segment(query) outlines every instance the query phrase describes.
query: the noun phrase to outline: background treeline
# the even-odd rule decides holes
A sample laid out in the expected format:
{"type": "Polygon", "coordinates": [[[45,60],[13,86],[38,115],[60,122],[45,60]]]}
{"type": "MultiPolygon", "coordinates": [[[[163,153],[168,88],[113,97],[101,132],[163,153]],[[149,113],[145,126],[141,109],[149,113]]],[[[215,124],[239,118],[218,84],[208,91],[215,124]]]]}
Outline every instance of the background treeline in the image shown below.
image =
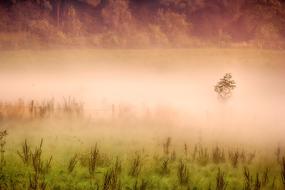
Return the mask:
{"type": "Polygon", "coordinates": [[[280,0],[0,0],[0,49],[52,47],[84,47],[113,48],[142,48],[155,47],[176,48],[199,47],[234,47],[285,48],[285,0],[280,0]]]}

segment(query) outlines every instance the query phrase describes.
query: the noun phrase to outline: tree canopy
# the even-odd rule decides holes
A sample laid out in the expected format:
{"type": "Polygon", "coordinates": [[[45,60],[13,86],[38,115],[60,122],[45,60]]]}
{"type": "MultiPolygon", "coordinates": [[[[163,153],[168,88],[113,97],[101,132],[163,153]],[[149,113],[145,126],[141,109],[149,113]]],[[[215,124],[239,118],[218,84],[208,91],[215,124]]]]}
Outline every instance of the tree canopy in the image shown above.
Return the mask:
{"type": "Polygon", "coordinates": [[[285,2],[282,0],[4,0],[0,0],[0,33],[9,35],[9,38],[4,39],[0,38],[0,46],[12,46],[16,45],[21,46],[26,43],[19,36],[15,37],[10,35],[22,35],[21,32],[29,36],[34,40],[44,45],[49,44],[63,44],[67,45],[82,44],[99,47],[149,47],[153,46],[162,47],[199,47],[203,46],[236,47],[285,48],[285,2]]]}

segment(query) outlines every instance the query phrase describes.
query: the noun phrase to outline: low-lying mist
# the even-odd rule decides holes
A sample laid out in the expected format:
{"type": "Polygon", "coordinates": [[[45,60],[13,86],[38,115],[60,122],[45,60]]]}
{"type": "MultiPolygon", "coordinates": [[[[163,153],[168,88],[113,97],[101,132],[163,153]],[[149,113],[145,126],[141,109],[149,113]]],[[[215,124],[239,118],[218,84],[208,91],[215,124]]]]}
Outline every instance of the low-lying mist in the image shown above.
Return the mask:
{"type": "Polygon", "coordinates": [[[15,101],[20,98],[26,100],[45,100],[53,98],[59,102],[67,97],[71,97],[84,103],[84,111],[94,119],[100,117],[111,118],[112,109],[123,109],[130,113],[130,117],[138,117],[148,112],[167,121],[172,121],[184,129],[196,128],[202,136],[212,138],[224,138],[230,141],[244,141],[248,143],[283,143],[285,131],[285,120],[284,116],[285,110],[285,67],[282,63],[285,54],[281,52],[238,50],[148,50],[104,50],[81,50],[72,52],[36,52],[5,53],[6,58],[1,61],[0,80],[1,93],[0,97],[2,101],[15,101]],[[227,100],[222,100],[218,98],[217,94],[214,90],[214,86],[225,73],[231,73],[237,84],[231,97],[227,100]],[[11,56],[18,54],[18,58],[7,58],[7,53],[11,56]]]}

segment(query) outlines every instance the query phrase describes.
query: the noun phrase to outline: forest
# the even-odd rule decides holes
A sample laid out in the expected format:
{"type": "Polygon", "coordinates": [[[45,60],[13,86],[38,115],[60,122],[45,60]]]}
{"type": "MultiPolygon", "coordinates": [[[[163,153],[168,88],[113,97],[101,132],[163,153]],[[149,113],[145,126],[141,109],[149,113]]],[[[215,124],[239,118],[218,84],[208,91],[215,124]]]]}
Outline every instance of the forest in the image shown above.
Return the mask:
{"type": "Polygon", "coordinates": [[[0,49],[63,48],[69,47],[106,48],[201,48],[207,47],[230,48],[250,48],[283,49],[285,45],[285,0],[280,0],[0,0],[0,49]]]}

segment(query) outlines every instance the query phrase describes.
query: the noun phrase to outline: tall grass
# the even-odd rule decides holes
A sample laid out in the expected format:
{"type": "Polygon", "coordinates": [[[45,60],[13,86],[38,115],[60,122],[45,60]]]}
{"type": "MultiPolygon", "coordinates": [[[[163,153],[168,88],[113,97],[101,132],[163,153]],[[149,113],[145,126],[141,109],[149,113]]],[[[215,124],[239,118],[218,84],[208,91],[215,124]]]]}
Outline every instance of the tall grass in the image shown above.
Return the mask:
{"type": "Polygon", "coordinates": [[[163,151],[165,155],[169,155],[170,151],[171,139],[172,138],[168,137],[165,142],[164,144],[163,142],[163,151]]]}
{"type": "Polygon", "coordinates": [[[209,156],[208,150],[207,148],[202,146],[203,145],[200,145],[196,147],[194,151],[194,159],[196,159],[200,165],[204,166],[207,165],[210,159],[210,154],[209,156]]]}
{"type": "Polygon", "coordinates": [[[281,177],[284,188],[285,190],[285,157],[282,158],[281,171],[281,177]]]}
{"type": "Polygon", "coordinates": [[[43,160],[42,153],[43,152],[42,147],[43,143],[43,139],[42,139],[39,146],[37,147],[35,147],[34,151],[31,152],[32,163],[32,167],[33,171],[29,176],[29,189],[32,190],[43,190],[47,189],[47,182],[46,177],[50,170],[51,166],[52,156],[46,161],[43,160]]]}
{"type": "Polygon", "coordinates": [[[168,175],[170,173],[169,164],[169,159],[167,158],[165,159],[163,159],[160,167],[160,174],[163,175],[168,175]]]}
{"type": "Polygon", "coordinates": [[[149,182],[147,180],[143,179],[142,179],[140,183],[137,179],[135,182],[131,190],[147,190],[148,186],[149,186],[149,182]]]}
{"type": "Polygon", "coordinates": [[[140,154],[138,153],[137,153],[131,162],[129,173],[130,176],[136,177],[140,174],[142,167],[142,159],[140,154]]]}
{"type": "Polygon", "coordinates": [[[259,175],[257,172],[254,184],[254,190],[260,190],[261,188],[261,182],[259,176],[259,175]]]}
{"type": "MultiPolygon", "coordinates": [[[[144,190],[165,189],[190,190],[207,189],[226,190],[231,189],[235,190],[239,189],[248,190],[281,190],[285,185],[285,157],[281,158],[280,168],[277,164],[275,156],[269,157],[275,165],[261,169],[263,162],[248,162],[251,154],[244,151],[231,150],[232,155],[238,155],[238,164],[232,164],[236,162],[236,157],[225,159],[224,150],[222,146],[212,148],[211,157],[207,151],[208,147],[200,145],[193,149],[187,149],[188,154],[185,154],[185,148],[175,149],[175,146],[171,147],[173,151],[177,151],[177,155],[178,159],[172,159],[172,154],[166,155],[165,152],[161,153],[161,145],[157,146],[154,152],[145,149],[143,153],[137,153],[130,159],[128,154],[122,154],[116,155],[115,159],[109,159],[116,154],[105,155],[100,152],[96,144],[86,155],[79,151],[70,157],[67,163],[60,163],[59,161],[62,155],[54,154],[54,158],[59,160],[52,162],[53,156],[45,157],[43,146],[43,138],[37,146],[32,146],[31,141],[27,139],[23,141],[19,150],[10,150],[9,155],[11,159],[6,159],[6,153],[4,161],[8,163],[0,174],[0,190],[21,189],[37,190],[60,189],[80,189],[115,190],[144,190]],[[17,159],[12,159],[17,154],[22,162],[24,162],[19,164],[17,159]],[[200,160],[207,160],[207,165],[201,165],[200,160]],[[196,155],[194,160],[190,159],[190,155],[196,155]],[[238,172],[243,166],[243,173],[238,172]],[[214,162],[208,162],[210,158],[214,162]],[[229,166],[234,165],[236,168],[229,166]]],[[[6,132],[2,132],[3,140],[6,132]]],[[[262,157],[257,157],[261,161],[262,157]]]]}
{"type": "Polygon", "coordinates": [[[217,146],[213,149],[212,156],[213,162],[217,164],[220,163],[225,162],[225,155],[223,150],[218,146],[217,146]]]}
{"type": "Polygon", "coordinates": [[[22,147],[21,151],[17,151],[17,153],[22,160],[25,165],[28,165],[30,163],[32,156],[31,148],[27,141],[27,140],[26,138],[23,144],[22,143],[22,147]]]}
{"type": "Polygon", "coordinates": [[[229,151],[228,155],[229,155],[230,162],[232,166],[232,167],[237,168],[240,156],[240,154],[238,150],[234,151],[229,151]]]}
{"type": "Polygon", "coordinates": [[[270,168],[266,167],[262,174],[262,186],[266,186],[268,184],[269,180],[269,169],[270,168]]]}
{"type": "Polygon", "coordinates": [[[0,131],[0,171],[2,174],[2,171],[6,163],[5,159],[4,155],[5,157],[5,147],[6,141],[5,139],[8,134],[6,130],[2,130],[4,131],[0,131]]]}
{"type": "Polygon", "coordinates": [[[83,115],[83,109],[84,111],[83,103],[74,99],[70,98],[64,98],[63,102],[59,103],[55,103],[54,99],[39,101],[34,100],[26,101],[19,99],[18,101],[12,102],[0,102],[0,119],[5,120],[11,120],[34,119],[40,119],[53,117],[57,116],[78,116],[83,115]]]}
{"type": "Polygon", "coordinates": [[[216,178],[216,190],[226,190],[227,186],[227,183],[225,179],[225,174],[222,172],[221,171],[219,167],[218,172],[216,178]]]}
{"type": "Polygon", "coordinates": [[[78,154],[74,154],[74,157],[73,155],[69,161],[67,169],[68,173],[72,173],[74,169],[78,162],[78,154]]]}
{"type": "Polygon", "coordinates": [[[177,172],[178,180],[181,186],[182,185],[187,185],[189,182],[189,172],[188,168],[186,164],[183,160],[179,160],[181,161],[179,162],[177,172]]]}
{"type": "Polygon", "coordinates": [[[251,176],[248,168],[246,167],[244,167],[243,176],[244,174],[244,188],[242,189],[247,190],[251,190],[252,184],[252,176],[251,176]]]}
{"type": "Polygon", "coordinates": [[[107,171],[104,175],[103,186],[102,185],[102,190],[120,190],[122,189],[122,185],[120,179],[119,180],[119,175],[118,171],[115,168],[111,168],[111,169],[107,171]]]}
{"type": "Polygon", "coordinates": [[[91,149],[89,156],[88,165],[89,173],[90,175],[94,175],[98,161],[99,157],[99,149],[97,148],[97,144],[92,148],[91,149]]]}
{"type": "Polygon", "coordinates": [[[5,139],[8,134],[6,130],[0,130],[0,189],[5,189],[7,186],[7,182],[5,173],[4,168],[6,164],[5,155],[5,151],[6,139],[5,139]]]}

